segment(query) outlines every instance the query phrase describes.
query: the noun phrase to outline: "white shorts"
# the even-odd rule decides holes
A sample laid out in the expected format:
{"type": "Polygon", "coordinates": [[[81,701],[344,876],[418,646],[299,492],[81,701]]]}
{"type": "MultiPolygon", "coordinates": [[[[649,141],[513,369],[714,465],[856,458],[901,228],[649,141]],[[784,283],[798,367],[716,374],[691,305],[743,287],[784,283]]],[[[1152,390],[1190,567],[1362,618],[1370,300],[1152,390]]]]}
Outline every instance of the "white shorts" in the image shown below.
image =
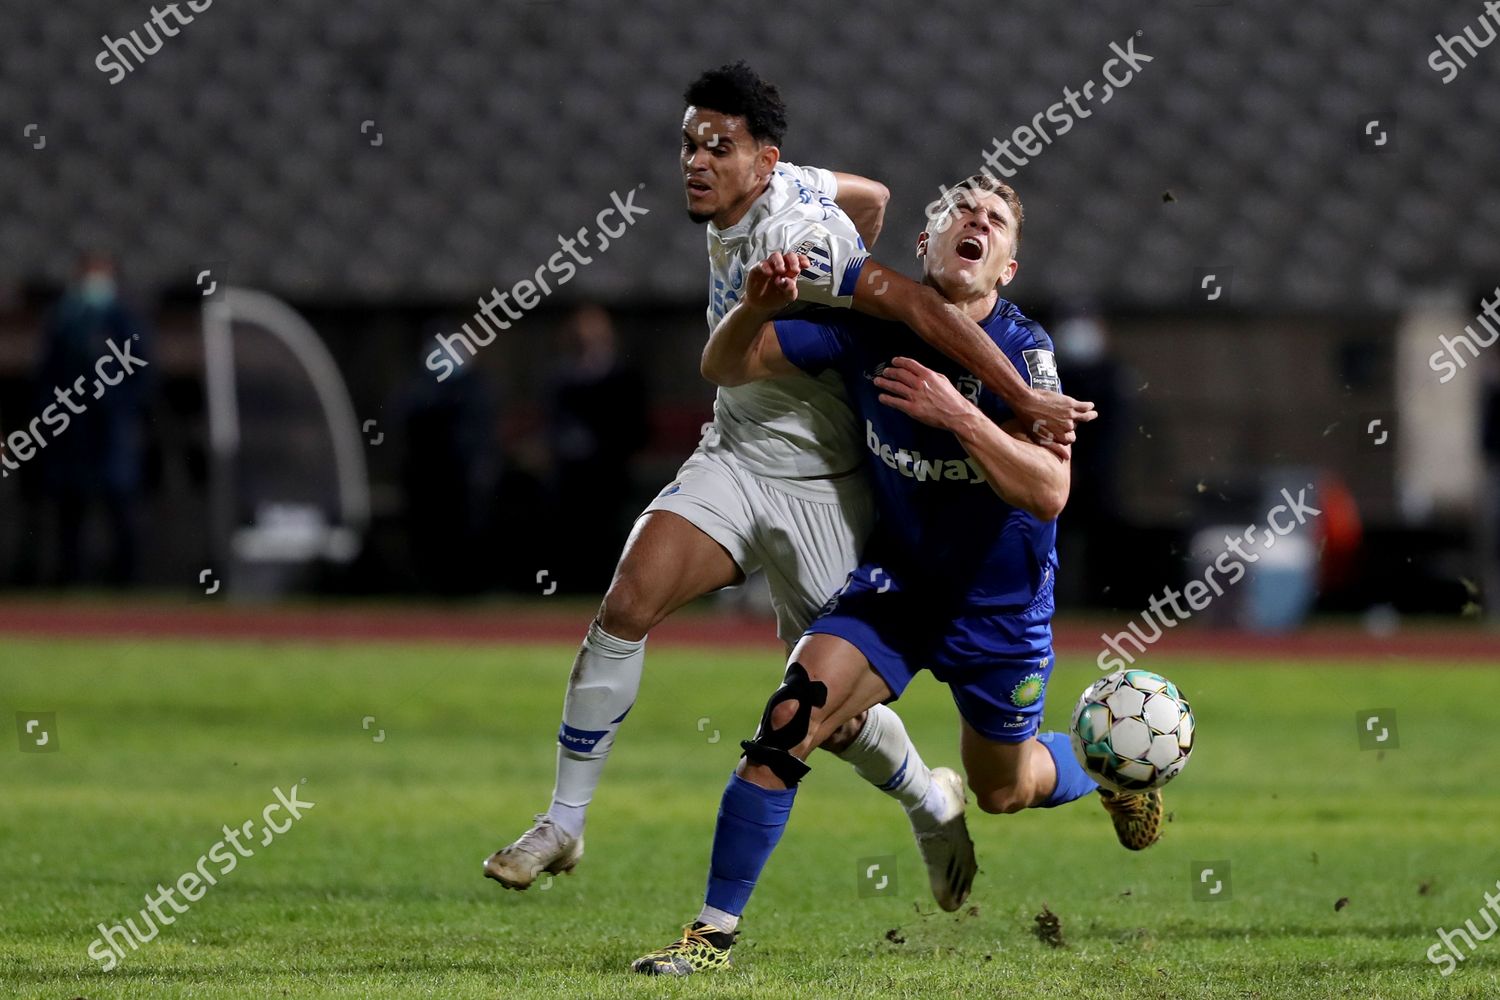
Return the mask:
{"type": "Polygon", "coordinates": [[[677,477],[645,510],[664,510],[680,515],[724,547],[746,575],[764,569],[777,619],[777,635],[789,645],[794,643],[859,562],[860,553],[874,521],[874,504],[862,470],[829,479],[778,480],[759,477],[743,469],[727,449],[700,445],[679,470],[677,477]]]}

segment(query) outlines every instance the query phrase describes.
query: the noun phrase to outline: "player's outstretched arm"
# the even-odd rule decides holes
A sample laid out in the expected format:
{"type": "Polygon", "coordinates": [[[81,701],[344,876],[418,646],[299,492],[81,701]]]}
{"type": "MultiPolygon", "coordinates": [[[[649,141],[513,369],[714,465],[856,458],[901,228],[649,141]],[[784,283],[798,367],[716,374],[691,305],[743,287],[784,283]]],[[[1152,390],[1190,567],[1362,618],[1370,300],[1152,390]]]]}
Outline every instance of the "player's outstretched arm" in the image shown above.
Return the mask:
{"type": "Polygon", "coordinates": [[[873,382],[882,392],[880,401],[930,426],[953,432],[970,456],[983,470],[990,485],[1003,500],[1047,522],[1057,518],[1065,505],[1070,489],[1070,448],[1050,449],[1031,442],[1019,421],[1009,421],[1003,426],[998,426],[962,394],[945,377],[908,358],[898,357],[873,382]]]}
{"type": "Polygon", "coordinates": [[[804,255],[776,252],[750,269],[746,277],[744,298],[721,319],[711,334],[702,356],[700,370],[704,377],[717,385],[730,387],[757,380],[796,373],[798,369],[783,354],[771,319],[782,309],[797,299],[797,277],[809,261],[804,255]]]}
{"type": "Polygon", "coordinates": [[[1093,404],[1051,391],[1032,389],[982,328],[933,288],[918,283],[871,259],[864,266],[853,297],[853,308],[872,315],[905,323],[925,341],[962,365],[1009,405],[1039,444],[1057,451],[1075,440],[1075,426],[1098,417],[1093,404]]]}
{"type": "Polygon", "coordinates": [[[885,213],[890,197],[890,191],[885,185],[872,179],[853,174],[834,172],[838,187],[834,200],[850,219],[867,248],[873,247],[882,229],[885,213]]]}

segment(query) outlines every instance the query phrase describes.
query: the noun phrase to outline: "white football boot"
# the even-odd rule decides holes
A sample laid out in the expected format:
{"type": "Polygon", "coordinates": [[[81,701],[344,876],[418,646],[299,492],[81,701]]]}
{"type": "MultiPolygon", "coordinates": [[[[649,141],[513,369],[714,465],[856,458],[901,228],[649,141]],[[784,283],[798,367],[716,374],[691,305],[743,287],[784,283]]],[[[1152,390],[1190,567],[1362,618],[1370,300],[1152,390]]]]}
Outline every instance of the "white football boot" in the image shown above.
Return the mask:
{"type": "Polygon", "coordinates": [[[931,890],[939,906],[946,911],[955,911],[964,903],[970,891],[977,868],[974,846],[968,832],[965,817],[966,799],[962,777],[949,767],[938,767],[931,771],[931,781],[941,790],[946,806],[937,825],[929,830],[914,829],[917,844],[928,873],[931,890]]]}
{"type": "Polygon", "coordinates": [[[526,890],[542,873],[557,874],[570,872],[582,856],[584,844],[582,837],[572,838],[544,814],[537,814],[535,818],[536,824],[517,840],[494,854],[484,862],[483,874],[508,888],[526,890]]]}

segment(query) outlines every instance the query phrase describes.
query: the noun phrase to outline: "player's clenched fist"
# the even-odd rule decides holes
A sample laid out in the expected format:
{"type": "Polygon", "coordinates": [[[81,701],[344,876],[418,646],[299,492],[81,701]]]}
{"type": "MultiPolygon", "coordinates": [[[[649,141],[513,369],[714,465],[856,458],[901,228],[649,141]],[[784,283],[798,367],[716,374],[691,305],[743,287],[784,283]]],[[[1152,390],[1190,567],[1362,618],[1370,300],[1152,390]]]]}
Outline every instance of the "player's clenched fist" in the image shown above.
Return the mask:
{"type": "Polygon", "coordinates": [[[975,408],[953,385],[948,378],[929,369],[911,358],[897,357],[874,380],[875,386],[882,391],[879,402],[892,407],[925,424],[939,429],[956,430],[962,420],[975,412],[975,408]]]}
{"type": "Polygon", "coordinates": [[[750,269],[746,282],[746,300],[753,308],[776,312],[797,299],[797,278],[803,269],[810,266],[810,260],[803,254],[773,252],[764,260],[750,269]]]}

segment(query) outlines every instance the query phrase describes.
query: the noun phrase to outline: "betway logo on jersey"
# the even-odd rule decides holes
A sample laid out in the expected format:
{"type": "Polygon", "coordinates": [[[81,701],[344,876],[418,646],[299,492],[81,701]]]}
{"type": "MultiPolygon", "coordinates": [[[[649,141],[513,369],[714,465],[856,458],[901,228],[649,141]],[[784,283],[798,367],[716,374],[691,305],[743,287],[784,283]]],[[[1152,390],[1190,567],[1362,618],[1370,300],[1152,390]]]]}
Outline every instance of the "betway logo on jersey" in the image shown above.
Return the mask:
{"type": "Polygon", "coordinates": [[[894,450],[887,444],[881,441],[871,421],[866,419],[866,446],[889,467],[919,482],[955,481],[981,484],[988,482],[982,470],[971,458],[957,459],[925,459],[919,451],[902,448],[894,450]]]}

